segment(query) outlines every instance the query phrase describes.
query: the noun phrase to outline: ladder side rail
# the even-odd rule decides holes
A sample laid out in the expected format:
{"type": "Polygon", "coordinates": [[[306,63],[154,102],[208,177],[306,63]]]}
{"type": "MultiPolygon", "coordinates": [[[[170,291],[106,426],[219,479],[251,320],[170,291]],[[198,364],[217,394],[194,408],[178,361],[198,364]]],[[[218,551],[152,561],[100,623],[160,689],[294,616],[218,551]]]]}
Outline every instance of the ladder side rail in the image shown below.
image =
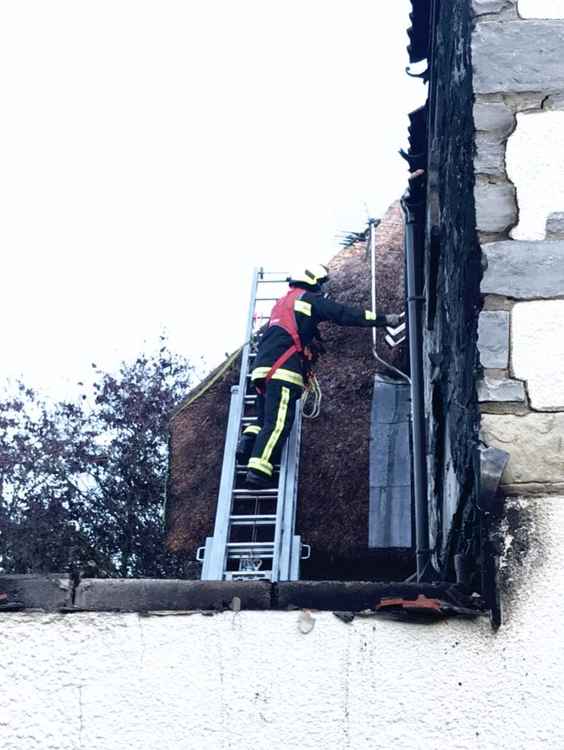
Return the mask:
{"type": "Polygon", "coordinates": [[[293,580],[292,571],[295,566],[293,559],[296,555],[299,564],[300,549],[294,543],[294,534],[297,509],[297,496],[299,472],[299,461],[301,438],[302,417],[301,412],[301,403],[298,400],[294,423],[289,437],[284,492],[281,496],[281,501],[283,505],[282,534],[279,569],[280,573],[280,580],[293,580]]]}
{"type": "Polygon", "coordinates": [[[283,450],[281,460],[279,475],[276,511],[275,532],[273,544],[273,554],[271,570],[272,569],[271,580],[276,581],[280,580],[280,550],[284,509],[283,502],[285,489],[288,445],[286,444],[283,450]]]}
{"type": "Polygon", "coordinates": [[[300,580],[300,565],[302,545],[301,542],[301,536],[295,534],[292,538],[290,561],[290,568],[288,580],[293,581],[300,580]]]}
{"type": "Polygon", "coordinates": [[[206,556],[202,579],[209,580],[222,580],[224,571],[229,529],[229,518],[231,514],[232,498],[236,458],[235,454],[239,431],[243,401],[240,397],[240,386],[233,386],[232,389],[228,422],[224,452],[213,539],[211,546],[211,555],[210,560],[206,543],[206,556]],[[204,579],[204,569],[206,574],[204,579]]]}
{"type": "Polygon", "coordinates": [[[209,574],[209,566],[212,554],[213,544],[213,538],[211,536],[206,538],[204,550],[203,561],[201,576],[201,580],[209,580],[208,576],[209,574]]]}
{"type": "Polygon", "coordinates": [[[256,306],[256,301],[258,289],[258,284],[262,274],[262,269],[255,268],[253,274],[253,279],[251,289],[251,296],[248,315],[245,342],[242,353],[241,362],[240,378],[239,383],[241,399],[244,400],[246,392],[250,346],[250,342],[253,332],[253,325],[256,306]]]}
{"type": "MultiPolygon", "coordinates": [[[[209,580],[217,580],[230,579],[236,572],[227,571],[227,560],[238,555],[234,550],[242,549],[246,546],[253,547],[253,543],[248,544],[228,543],[233,505],[236,464],[236,447],[244,415],[246,401],[252,400],[247,397],[247,390],[252,337],[256,321],[258,290],[260,284],[271,283],[279,284],[287,281],[287,277],[276,279],[264,277],[278,274],[265,272],[262,268],[254,268],[247,324],[246,340],[242,350],[239,386],[232,387],[231,397],[215,523],[213,537],[206,538],[202,579],[209,580]]],[[[271,547],[273,552],[265,557],[272,557],[271,580],[278,580],[280,573],[280,551],[283,544],[285,560],[289,559],[289,549],[293,536],[284,533],[284,524],[290,522],[292,529],[295,518],[295,508],[286,509],[288,465],[288,444],[286,444],[281,462],[279,486],[277,491],[277,500],[274,543],[257,543],[255,549],[271,547]]],[[[295,420],[291,435],[292,446],[292,456],[295,456],[295,432],[300,429],[300,420],[295,420]]],[[[290,487],[290,497],[294,497],[295,491],[292,486],[298,479],[293,471],[290,487]]],[[[284,579],[288,581],[288,573],[284,572],[284,579]]],[[[269,573],[265,572],[260,577],[267,577],[269,573]]],[[[289,570],[287,561],[284,569],[289,570]]]]}
{"type": "Polygon", "coordinates": [[[251,296],[248,313],[246,337],[242,352],[239,385],[232,388],[228,422],[227,426],[219,494],[218,495],[214,533],[210,545],[206,544],[204,563],[202,571],[202,580],[223,580],[227,556],[227,540],[229,534],[233,487],[235,478],[236,446],[238,441],[246,391],[250,342],[253,325],[260,269],[254,268],[251,290],[251,296]]]}

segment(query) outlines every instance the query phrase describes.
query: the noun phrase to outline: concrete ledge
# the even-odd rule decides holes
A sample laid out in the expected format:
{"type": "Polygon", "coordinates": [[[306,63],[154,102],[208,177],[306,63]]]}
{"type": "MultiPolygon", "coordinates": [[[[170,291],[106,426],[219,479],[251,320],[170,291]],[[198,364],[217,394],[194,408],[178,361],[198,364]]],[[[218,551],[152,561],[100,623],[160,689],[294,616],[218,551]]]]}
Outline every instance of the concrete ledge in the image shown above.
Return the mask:
{"type": "Polygon", "coordinates": [[[277,591],[277,609],[303,608],[334,611],[335,610],[360,611],[367,609],[373,609],[382,597],[395,596],[414,598],[420,593],[430,597],[444,597],[448,591],[453,589],[453,583],[424,584],[361,582],[321,581],[298,581],[296,582],[283,582],[276,585],[277,591]]]}
{"type": "Polygon", "coordinates": [[[76,588],[73,599],[69,581],[59,576],[12,575],[0,577],[0,590],[8,593],[22,603],[25,609],[39,609],[69,613],[85,611],[100,612],[151,612],[249,610],[280,610],[303,609],[358,612],[374,608],[383,597],[398,596],[414,599],[420,594],[456,603],[468,604],[454,583],[419,584],[415,583],[318,581],[283,582],[272,584],[267,581],[192,581],[169,579],[83,579],[76,588]]]}
{"type": "Polygon", "coordinates": [[[190,581],[171,579],[83,579],[75,591],[74,607],[81,610],[96,611],[202,610],[223,610],[233,606],[233,598],[238,598],[236,609],[257,610],[271,609],[271,583],[261,581],[190,581]]]}
{"type": "Polygon", "coordinates": [[[36,608],[48,611],[57,611],[70,605],[72,601],[71,583],[66,574],[51,574],[49,575],[6,575],[0,576],[0,591],[8,594],[11,599],[21,602],[25,608],[36,608]]]}

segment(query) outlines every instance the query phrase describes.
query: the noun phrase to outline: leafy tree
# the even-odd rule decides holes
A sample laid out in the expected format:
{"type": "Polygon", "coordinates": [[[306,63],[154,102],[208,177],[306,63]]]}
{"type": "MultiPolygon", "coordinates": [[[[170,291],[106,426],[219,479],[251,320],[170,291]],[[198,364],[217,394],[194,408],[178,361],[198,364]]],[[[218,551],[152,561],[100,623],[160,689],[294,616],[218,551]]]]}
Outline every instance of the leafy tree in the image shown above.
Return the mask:
{"type": "Polygon", "coordinates": [[[187,360],[171,352],[162,336],[159,352],[124,363],[117,374],[104,372],[93,363],[93,384],[88,387],[80,382],[81,391],[77,401],[48,402],[21,382],[15,394],[0,400],[0,546],[1,566],[7,572],[50,572],[79,567],[89,575],[120,576],[163,576],[184,574],[183,561],[165,551],[162,518],[168,455],[168,420],[172,407],[186,394],[194,371],[187,360]]]}

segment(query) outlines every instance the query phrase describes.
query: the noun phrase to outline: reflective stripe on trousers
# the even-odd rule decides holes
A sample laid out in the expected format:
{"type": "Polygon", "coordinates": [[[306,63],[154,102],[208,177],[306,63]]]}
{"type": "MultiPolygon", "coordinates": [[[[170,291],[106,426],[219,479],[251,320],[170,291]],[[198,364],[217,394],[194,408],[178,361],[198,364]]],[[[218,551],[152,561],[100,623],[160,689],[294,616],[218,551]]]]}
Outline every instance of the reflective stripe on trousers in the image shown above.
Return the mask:
{"type": "Polygon", "coordinates": [[[297,400],[301,397],[302,389],[276,380],[271,380],[266,385],[264,396],[264,419],[262,428],[255,441],[254,448],[247,468],[272,476],[273,464],[279,463],[283,447],[293,425],[297,400]]]}

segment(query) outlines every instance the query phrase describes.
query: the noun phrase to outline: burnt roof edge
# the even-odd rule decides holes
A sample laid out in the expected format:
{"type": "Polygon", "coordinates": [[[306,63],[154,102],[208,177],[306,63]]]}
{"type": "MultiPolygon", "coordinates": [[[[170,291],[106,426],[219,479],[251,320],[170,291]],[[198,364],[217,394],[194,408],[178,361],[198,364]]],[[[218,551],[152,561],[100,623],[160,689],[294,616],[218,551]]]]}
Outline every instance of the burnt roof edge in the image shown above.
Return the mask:
{"type": "MultiPolygon", "coordinates": [[[[430,599],[439,600],[444,604],[442,616],[456,614],[476,616],[484,614],[483,601],[451,583],[435,583],[431,584],[348,581],[303,581],[272,583],[268,581],[212,581],[169,579],[83,579],[76,585],[64,574],[46,575],[0,575],[0,591],[7,593],[18,610],[38,610],[68,614],[80,612],[172,612],[218,612],[227,610],[284,611],[303,609],[338,612],[342,619],[349,621],[356,614],[376,614],[376,609],[383,599],[396,598],[414,601],[421,595],[430,599]]],[[[11,607],[5,606],[4,613],[8,612],[11,607]]]]}
{"type": "Polygon", "coordinates": [[[431,0],[412,0],[412,11],[409,16],[412,24],[407,30],[409,41],[407,48],[410,64],[414,64],[428,58],[430,42],[431,4],[431,0]]]}

